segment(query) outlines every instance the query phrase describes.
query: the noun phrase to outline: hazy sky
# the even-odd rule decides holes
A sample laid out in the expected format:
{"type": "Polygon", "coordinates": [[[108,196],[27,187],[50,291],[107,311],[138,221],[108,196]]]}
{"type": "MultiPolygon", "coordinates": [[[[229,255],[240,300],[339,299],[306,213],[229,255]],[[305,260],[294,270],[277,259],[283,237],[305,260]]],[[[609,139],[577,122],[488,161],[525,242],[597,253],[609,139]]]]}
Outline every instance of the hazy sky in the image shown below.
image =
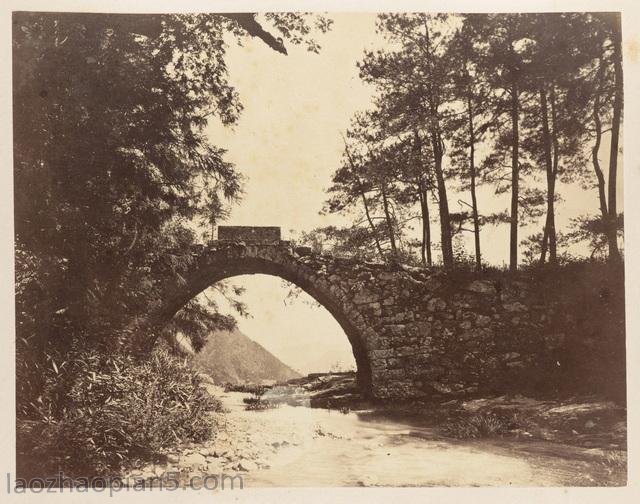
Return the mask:
{"type": "MultiPolygon", "coordinates": [[[[251,316],[245,319],[237,317],[240,330],[249,337],[266,348],[273,354],[298,371],[305,373],[327,371],[338,364],[341,369],[355,369],[355,362],[348,339],[335,319],[325,308],[318,306],[310,296],[303,292],[296,298],[287,298],[291,285],[277,277],[266,275],[244,275],[230,279],[233,284],[245,287],[246,291],[242,296],[243,301],[248,305],[251,316]]],[[[229,310],[227,302],[214,295],[221,308],[229,310]]]]}
{"type": "MultiPolygon", "coordinates": [[[[290,231],[302,231],[329,224],[342,224],[346,222],[341,216],[319,216],[332,175],[339,164],[343,147],[341,135],[346,129],[354,112],[368,107],[373,91],[359,80],[356,64],[365,49],[380,48],[385,42],[375,31],[375,14],[342,14],[330,15],[334,20],[332,31],[317,38],[323,47],[320,54],[309,53],[302,47],[287,45],[289,54],[285,56],[275,52],[258,39],[246,39],[243,46],[230,45],[227,59],[232,84],[236,87],[245,109],[234,130],[212,123],[208,130],[212,143],[228,149],[228,158],[246,178],[244,199],[233,209],[227,225],[280,225],[286,238],[292,236],[290,231]]],[[[344,360],[349,348],[346,337],[330,314],[323,309],[312,308],[301,302],[285,305],[283,300],[287,292],[280,279],[257,276],[240,278],[235,282],[248,288],[244,297],[254,318],[240,321],[240,329],[290,365],[304,371],[314,371],[320,363],[327,368],[337,360],[344,360]],[[314,359],[307,354],[312,347],[314,359]]],[[[571,217],[598,211],[597,191],[559,184],[559,192],[565,199],[557,205],[557,228],[565,231],[571,217]]],[[[508,225],[496,227],[486,226],[482,232],[483,257],[489,262],[500,265],[508,261],[508,225]]],[[[509,195],[494,196],[492,187],[481,187],[478,195],[480,212],[489,213],[507,209],[509,195]]],[[[450,188],[450,206],[452,211],[459,211],[458,198],[450,188]]],[[[521,230],[521,238],[540,230],[541,223],[521,230]]],[[[605,168],[608,157],[608,141],[601,146],[601,157],[605,168]]],[[[619,201],[622,206],[622,170],[619,170],[619,201]]],[[[432,223],[432,234],[437,237],[437,223],[432,223]]]]}

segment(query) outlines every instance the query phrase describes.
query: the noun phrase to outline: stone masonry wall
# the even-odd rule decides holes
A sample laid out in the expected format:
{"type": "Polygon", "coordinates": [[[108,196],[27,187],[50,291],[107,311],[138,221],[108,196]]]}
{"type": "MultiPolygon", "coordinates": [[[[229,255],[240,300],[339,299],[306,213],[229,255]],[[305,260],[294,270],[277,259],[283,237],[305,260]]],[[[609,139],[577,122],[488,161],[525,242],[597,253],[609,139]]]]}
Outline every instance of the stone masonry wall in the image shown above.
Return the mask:
{"type": "Polygon", "coordinates": [[[368,337],[366,342],[372,373],[373,394],[380,398],[430,397],[465,395],[483,392],[525,391],[537,387],[539,392],[547,392],[576,369],[578,359],[595,354],[592,364],[600,369],[584,369],[585,373],[612,373],[599,358],[624,365],[624,356],[603,354],[610,349],[600,333],[611,332],[611,319],[620,321],[622,327],[614,327],[613,331],[622,331],[615,341],[624,341],[624,313],[611,314],[611,307],[625,306],[611,297],[623,296],[622,284],[603,288],[610,298],[603,301],[599,285],[591,285],[585,289],[578,286],[572,293],[547,292],[553,282],[540,282],[534,277],[515,279],[506,274],[491,278],[481,275],[448,275],[442,271],[361,263],[353,260],[308,255],[299,260],[346,292],[377,334],[368,337]]]}
{"type": "Polygon", "coordinates": [[[582,288],[568,295],[573,304],[567,305],[561,296],[550,296],[534,282],[503,275],[491,278],[480,275],[450,275],[440,270],[368,263],[355,260],[314,254],[306,246],[292,250],[288,243],[262,245],[239,242],[213,242],[209,247],[194,254],[198,257],[186,282],[187,291],[176,296],[173,288],[174,299],[183,301],[214,282],[237,274],[262,273],[278,275],[302,287],[330,310],[347,331],[360,369],[368,364],[367,386],[374,397],[383,399],[452,397],[490,391],[501,392],[512,386],[520,389],[542,383],[555,383],[570,366],[576,366],[569,356],[595,355],[591,365],[609,357],[602,353],[601,333],[612,332],[607,324],[599,328],[594,320],[621,319],[621,326],[613,328],[622,334],[622,350],[624,354],[624,314],[612,313],[616,297],[623,296],[623,291],[609,292],[609,302],[597,292],[582,288]],[[567,345],[574,345],[578,340],[584,352],[566,353],[567,345]],[[594,313],[581,313],[582,308],[594,313]]]}

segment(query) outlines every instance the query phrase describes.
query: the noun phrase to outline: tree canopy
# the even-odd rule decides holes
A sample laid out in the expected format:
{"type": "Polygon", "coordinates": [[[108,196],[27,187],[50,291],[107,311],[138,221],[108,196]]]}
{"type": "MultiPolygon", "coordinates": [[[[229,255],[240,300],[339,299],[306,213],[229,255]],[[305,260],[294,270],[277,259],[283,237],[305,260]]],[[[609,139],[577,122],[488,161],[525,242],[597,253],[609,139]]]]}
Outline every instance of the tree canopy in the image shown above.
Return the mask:
{"type": "MultiPolygon", "coordinates": [[[[443,266],[449,270],[472,260],[476,269],[483,269],[481,230],[486,225],[509,224],[509,266],[514,271],[523,257],[527,262],[556,264],[570,255],[566,247],[589,229],[598,235],[590,243],[608,243],[608,260],[619,262],[619,227],[621,218],[616,207],[616,178],[622,111],[622,77],[619,15],[592,13],[524,14],[476,14],[462,15],[411,13],[378,14],[377,30],[388,42],[381,50],[365,51],[358,65],[361,79],[377,91],[371,109],[355,114],[345,150],[351,153],[336,172],[327,211],[343,211],[347,206],[365,213],[366,219],[354,219],[353,234],[367,233],[372,239],[360,241],[362,247],[376,248],[383,261],[400,256],[430,266],[433,262],[431,249],[438,246],[443,266]],[[583,217],[582,233],[557,231],[556,212],[563,199],[558,187],[561,182],[596,190],[601,215],[583,217]],[[481,186],[493,188],[495,194],[509,194],[510,205],[502,211],[483,212],[476,193],[481,186]],[[610,140],[609,165],[603,170],[600,150],[605,134],[610,140]],[[520,229],[542,221],[541,232],[521,239],[520,229]],[[466,232],[473,234],[473,260],[469,256],[460,237],[466,232]],[[439,241],[432,241],[430,225],[435,214],[440,227],[439,241]],[[421,240],[411,239],[413,220],[421,220],[421,240]],[[430,210],[431,201],[436,203],[437,215],[430,210]],[[388,243],[389,251],[380,250],[388,243]]],[[[605,251],[599,244],[593,253],[601,255],[605,251]]]]}
{"type": "MultiPolygon", "coordinates": [[[[25,410],[37,389],[37,371],[50,353],[85,344],[113,350],[117,343],[140,337],[126,332],[131,320],[143,314],[158,293],[162,277],[179,276],[190,263],[189,246],[204,239],[197,230],[224,219],[229,206],[242,195],[242,176],[226,158],[224,148],[212,144],[203,131],[210,119],[234,125],[243,110],[241,101],[229,78],[225,59],[228,43],[239,43],[248,35],[258,37],[275,50],[286,53],[285,44],[303,44],[312,52],[320,48],[313,36],[329,29],[332,22],[322,16],[290,13],[252,14],[107,15],[21,12],[14,15],[13,57],[14,109],[14,178],[18,337],[26,359],[20,359],[25,374],[36,375],[22,381],[25,410]],[[33,363],[25,356],[33,354],[33,363]]],[[[181,330],[198,349],[208,330],[229,327],[233,320],[218,314],[215,305],[194,302],[185,307],[168,330],[181,330]]]]}

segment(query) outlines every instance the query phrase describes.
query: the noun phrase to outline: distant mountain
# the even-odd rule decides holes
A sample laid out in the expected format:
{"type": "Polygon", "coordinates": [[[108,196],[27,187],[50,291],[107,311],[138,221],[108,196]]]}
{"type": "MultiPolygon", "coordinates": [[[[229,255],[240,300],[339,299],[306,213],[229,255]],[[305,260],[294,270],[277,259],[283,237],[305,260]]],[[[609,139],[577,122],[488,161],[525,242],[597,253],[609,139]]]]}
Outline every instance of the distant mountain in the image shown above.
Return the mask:
{"type": "Polygon", "coordinates": [[[211,377],[215,383],[259,383],[264,380],[284,381],[302,376],[286,365],[260,345],[236,329],[232,331],[219,331],[211,334],[204,348],[193,357],[196,367],[211,377]]]}

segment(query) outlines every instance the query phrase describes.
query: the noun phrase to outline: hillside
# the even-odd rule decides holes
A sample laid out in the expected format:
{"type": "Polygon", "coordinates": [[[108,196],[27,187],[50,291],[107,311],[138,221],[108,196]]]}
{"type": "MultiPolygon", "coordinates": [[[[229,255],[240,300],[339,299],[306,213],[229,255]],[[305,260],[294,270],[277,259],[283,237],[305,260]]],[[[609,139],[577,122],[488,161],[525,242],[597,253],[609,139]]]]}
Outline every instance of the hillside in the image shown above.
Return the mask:
{"type": "Polygon", "coordinates": [[[283,363],[264,348],[236,329],[230,332],[220,331],[211,334],[206,345],[194,358],[195,365],[205,373],[211,376],[215,383],[242,383],[247,382],[256,383],[265,380],[272,380],[281,381],[301,377],[298,373],[283,363]]]}

